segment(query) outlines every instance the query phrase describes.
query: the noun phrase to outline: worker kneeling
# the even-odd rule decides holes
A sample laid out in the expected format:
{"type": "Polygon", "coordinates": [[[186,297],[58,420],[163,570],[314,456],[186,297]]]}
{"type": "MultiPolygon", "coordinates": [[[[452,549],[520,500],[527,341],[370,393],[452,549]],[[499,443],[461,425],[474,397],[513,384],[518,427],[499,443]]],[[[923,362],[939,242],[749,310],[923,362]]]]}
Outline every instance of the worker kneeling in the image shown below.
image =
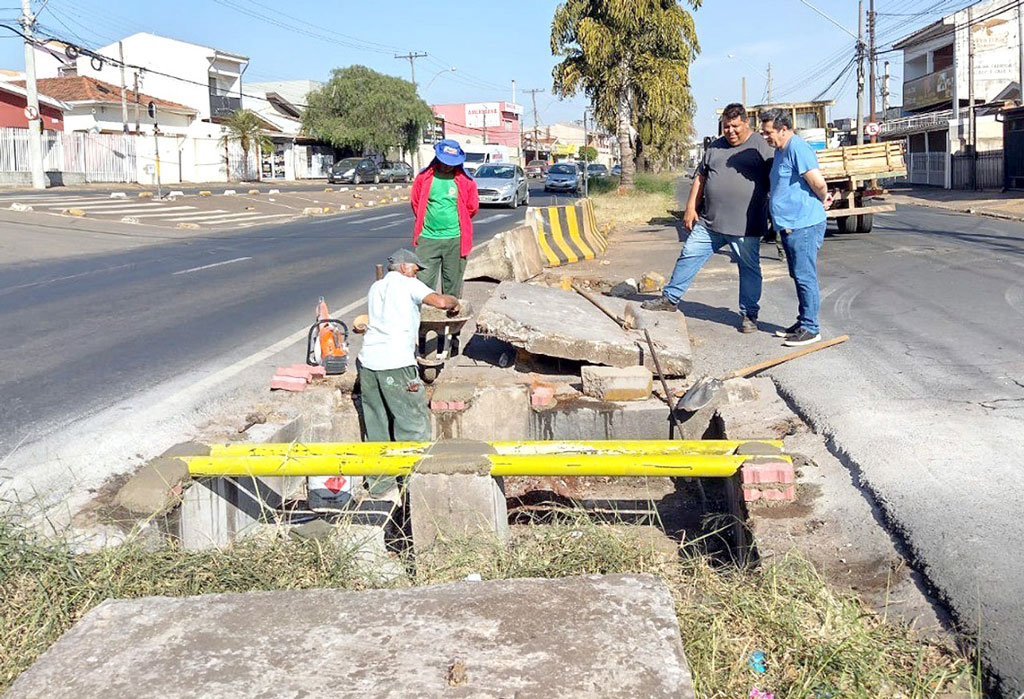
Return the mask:
{"type": "Polygon", "coordinates": [[[368,295],[368,317],[363,344],[357,359],[366,440],[374,442],[393,441],[429,441],[432,435],[424,384],[419,377],[415,352],[419,334],[421,303],[448,311],[450,315],[456,315],[461,307],[456,297],[436,293],[415,276],[423,266],[416,254],[406,249],[399,249],[389,259],[388,273],[370,287],[368,295]]]}

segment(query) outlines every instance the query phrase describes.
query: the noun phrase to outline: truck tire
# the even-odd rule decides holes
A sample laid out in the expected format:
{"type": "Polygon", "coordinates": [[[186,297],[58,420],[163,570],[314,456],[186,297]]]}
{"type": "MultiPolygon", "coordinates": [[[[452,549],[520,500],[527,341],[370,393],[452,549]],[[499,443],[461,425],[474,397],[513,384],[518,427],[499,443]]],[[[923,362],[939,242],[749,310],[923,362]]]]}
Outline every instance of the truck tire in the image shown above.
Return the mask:
{"type": "Polygon", "coordinates": [[[871,233],[873,226],[873,214],[864,214],[857,216],[857,223],[856,230],[860,233],[871,233]]]}
{"type": "Polygon", "coordinates": [[[853,233],[857,232],[858,218],[857,216],[840,216],[835,218],[840,233],[853,233]]]}

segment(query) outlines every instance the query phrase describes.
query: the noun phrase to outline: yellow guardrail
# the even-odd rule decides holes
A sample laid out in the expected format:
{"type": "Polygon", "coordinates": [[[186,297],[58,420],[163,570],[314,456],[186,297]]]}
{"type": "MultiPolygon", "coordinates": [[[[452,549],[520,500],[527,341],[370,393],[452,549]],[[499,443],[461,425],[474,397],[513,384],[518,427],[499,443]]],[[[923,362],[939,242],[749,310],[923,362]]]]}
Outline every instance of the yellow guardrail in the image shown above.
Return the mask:
{"type": "MultiPolygon", "coordinates": [[[[735,453],[746,441],[716,440],[679,441],[659,440],[597,440],[593,441],[509,442],[489,442],[495,453],[485,455],[491,463],[490,474],[496,476],[729,477],[748,459],[758,458],[735,453]]],[[[394,442],[390,443],[319,443],[299,444],[213,445],[206,456],[183,457],[191,475],[197,477],[259,476],[328,476],[409,475],[423,461],[444,456],[431,456],[429,442],[394,442]]],[[[782,451],[782,441],[757,441],[782,451]]],[[[777,458],[791,463],[790,457],[779,453],[777,458]]]]}

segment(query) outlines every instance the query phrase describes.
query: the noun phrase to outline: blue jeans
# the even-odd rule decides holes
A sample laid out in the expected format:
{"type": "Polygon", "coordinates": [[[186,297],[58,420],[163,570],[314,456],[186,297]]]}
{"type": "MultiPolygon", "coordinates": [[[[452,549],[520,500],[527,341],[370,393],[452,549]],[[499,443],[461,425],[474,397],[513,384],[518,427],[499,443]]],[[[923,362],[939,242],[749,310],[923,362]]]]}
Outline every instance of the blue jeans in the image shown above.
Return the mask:
{"type": "Polygon", "coordinates": [[[816,334],[820,331],[818,320],[820,305],[820,293],[817,274],[817,252],[823,246],[826,225],[824,221],[819,224],[803,228],[793,229],[790,233],[780,232],[781,242],[785,251],[790,277],[794,279],[798,298],[799,310],[798,321],[802,328],[816,334]]]}
{"type": "Polygon", "coordinates": [[[711,256],[726,244],[730,247],[733,260],[737,262],[739,270],[739,308],[742,315],[754,319],[758,317],[762,283],[759,253],[761,239],[756,236],[736,236],[720,234],[710,230],[698,222],[694,226],[678,258],[670,280],[662,293],[672,303],[677,304],[688,289],[699,271],[711,256]]]}

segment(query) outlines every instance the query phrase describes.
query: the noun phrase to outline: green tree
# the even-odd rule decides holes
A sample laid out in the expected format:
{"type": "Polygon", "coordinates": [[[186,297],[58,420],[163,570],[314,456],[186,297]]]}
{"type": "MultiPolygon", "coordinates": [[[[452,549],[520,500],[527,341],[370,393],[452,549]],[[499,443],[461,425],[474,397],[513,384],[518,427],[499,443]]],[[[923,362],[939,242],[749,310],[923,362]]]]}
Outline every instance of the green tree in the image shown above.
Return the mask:
{"type": "Polygon", "coordinates": [[[320,89],[309,93],[307,100],[308,106],[303,116],[303,128],[309,134],[340,148],[350,148],[361,153],[371,149],[383,152],[388,148],[399,147],[407,151],[416,150],[423,129],[433,123],[434,116],[430,107],[416,93],[415,87],[409,81],[379,73],[363,66],[355,66],[333,70],[331,80],[320,89]]]}
{"type": "Polygon", "coordinates": [[[240,109],[231,113],[222,124],[226,131],[221,137],[219,141],[226,151],[230,142],[238,142],[242,150],[243,162],[243,173],[248,173],[248,159],[249,153],[252,148],[273,151],[274,145],[271,139],[263,130],[267,124],[254,111],[246,109],[240,109]]]}
{"type": "MultiPolygon", "coordinates": [[[[622,170],[621,187],[633,188],[635,161],[632,133],[647,133],[641,141],[656,144],[658,149],[667,151],[667,141],[678,139],[680,133],[687,132],[693,111],[689,85],[688,69],[699,49],[693,17],[677,0],[566,0],[556,8],[551,29],[551,51],[563,60],[553,68],[554,93],[565,98],[583,91],[590,100],[597,120],[606,128],[615,130],[619,141],[622,170]]],[[[685,0],[691,8],[698,9],[702,0],[685,0]]]]}
{"type": "Polygon", "coordinates": [[[578,152],[578,156],[582,161],[591,162],[597,161],[598,153],[597,149],[592,146],[580,146],[578,152]]]}

